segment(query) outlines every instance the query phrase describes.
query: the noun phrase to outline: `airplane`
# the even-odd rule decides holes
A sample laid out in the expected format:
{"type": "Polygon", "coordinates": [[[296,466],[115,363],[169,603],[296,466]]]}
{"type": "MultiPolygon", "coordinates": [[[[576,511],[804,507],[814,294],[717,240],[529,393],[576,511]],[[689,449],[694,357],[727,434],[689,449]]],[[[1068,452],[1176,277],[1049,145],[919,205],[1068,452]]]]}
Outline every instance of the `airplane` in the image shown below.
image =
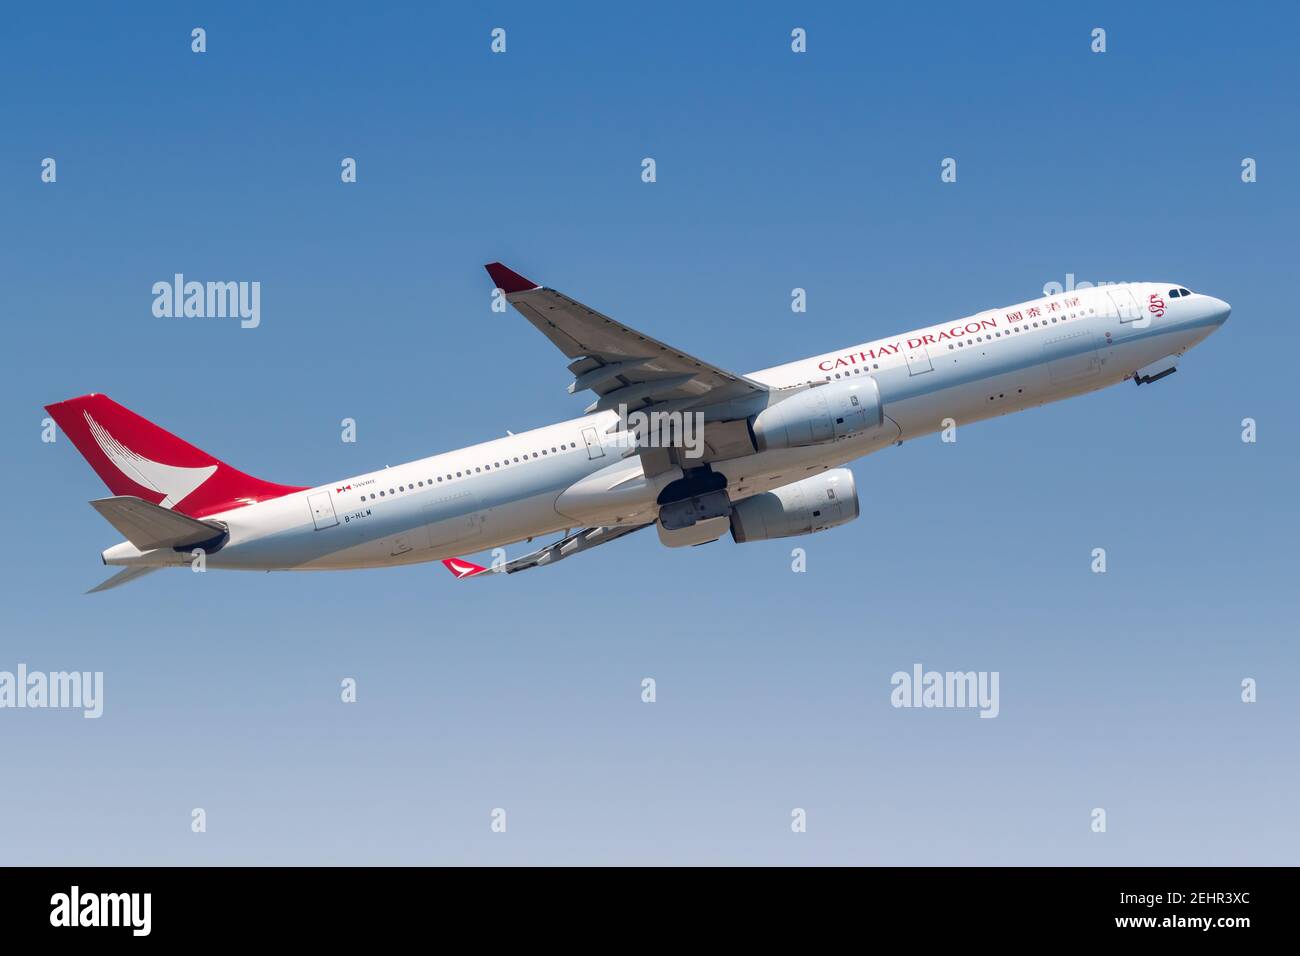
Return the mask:
{"type": "Polygon", "coordinates": [[[497,292],[565,354],[573,379],[568,392],[591,391],[595,398],[580,417],[403,464],[311,487],[271,483],[245,474],[98,393],[48,405],[46,409],[112,493],[89,503],[127,539],[101,553],[103,564],[122,569],[91,591],[107,590],[164,567],[254,570],[343,570],[441,561],[458,580],[513,573],[554,563],[654,525],[661,543],[675,548],[715,542],[728,532],[738,544],[810,534],[850,522],[860,513],[853,473],[844,465],[873,452],[942,430],[946,421],[967,424],[1133,381],[1139,386],[1166,379],[1184,354],[1228,320],[1229,303],[1169,282],[1124,283],[1063,292],[746,374],[732,373],[634,330],[551,288],[539,286],[498,262],[485,266],[497,292]],[[488,568],[460,557],[556,533],[561,537],[510,561],[501,550],[488,568]]]}

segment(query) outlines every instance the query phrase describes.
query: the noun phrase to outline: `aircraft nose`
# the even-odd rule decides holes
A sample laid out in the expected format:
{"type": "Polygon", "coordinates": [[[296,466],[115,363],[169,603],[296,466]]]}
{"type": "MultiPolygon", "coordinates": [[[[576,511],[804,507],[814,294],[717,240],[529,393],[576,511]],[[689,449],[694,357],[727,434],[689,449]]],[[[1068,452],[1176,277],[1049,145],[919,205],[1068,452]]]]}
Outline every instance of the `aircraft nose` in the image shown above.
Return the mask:
{"type": "Polygon", "coordinates": [[[1230,304],[1223,300],[1211,296],[1207,296],[1211,309],[1211,314],[1215,321],[1217,326],[1221,326],[1228,318],[1231,312],[1231,308],[1230,304]]]}

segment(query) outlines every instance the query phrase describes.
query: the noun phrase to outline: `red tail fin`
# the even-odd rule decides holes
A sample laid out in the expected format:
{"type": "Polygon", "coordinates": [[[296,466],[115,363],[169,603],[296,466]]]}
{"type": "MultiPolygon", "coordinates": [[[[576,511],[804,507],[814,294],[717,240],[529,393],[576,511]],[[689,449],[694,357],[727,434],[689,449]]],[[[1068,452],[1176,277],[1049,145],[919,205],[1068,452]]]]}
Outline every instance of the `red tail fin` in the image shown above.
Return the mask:
{"type": "Polygon", "coordinates": [[[245,474],[179,438],[101,394],[92,394],[46,406],[47,411],[114,494],[135,496],[192,517],[199,517],[304,490],[299,487],[270,483],[245,474]]]}

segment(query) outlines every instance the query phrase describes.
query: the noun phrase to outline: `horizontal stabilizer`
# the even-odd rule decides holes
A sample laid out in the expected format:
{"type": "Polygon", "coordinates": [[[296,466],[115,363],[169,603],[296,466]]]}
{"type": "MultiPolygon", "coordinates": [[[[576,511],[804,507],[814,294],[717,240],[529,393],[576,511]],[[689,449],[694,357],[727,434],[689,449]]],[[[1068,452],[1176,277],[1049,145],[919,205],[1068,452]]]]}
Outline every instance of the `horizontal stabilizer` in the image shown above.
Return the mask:
{"type": "Polygon", "coordinates": [[[226,529],[219,523],[194,519],[133,496],[117,496],[90,501],[91,505],[130,542],[141,551],[189,545],[209,541],[223,534],[226,529]]]}
{"type": "Polygon", "coordinates": [[[159,569],[155,566],[131,566],[123,568],[111,577],[95,587],[90,589],[86,593],[95,593],[113,589],[159,569]]]}

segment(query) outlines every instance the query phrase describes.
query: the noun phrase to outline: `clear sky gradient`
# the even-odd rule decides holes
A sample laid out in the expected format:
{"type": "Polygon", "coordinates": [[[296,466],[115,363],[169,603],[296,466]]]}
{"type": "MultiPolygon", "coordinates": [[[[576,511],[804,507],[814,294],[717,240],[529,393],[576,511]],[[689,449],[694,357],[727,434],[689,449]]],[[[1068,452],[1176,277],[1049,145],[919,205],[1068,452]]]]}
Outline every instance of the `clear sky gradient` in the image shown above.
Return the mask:
{"type": "Polygon", "coordinates": [[[104,714],[0,709],[0,863],[141,863],[1296,863],[1299,716],[1295,578],[1297,157],[1295,11],[1276,4],[740,4],[140,4],[12,7],[0,43],[0,193],[5,331],[0,397],[7,479],[0,669],[104,671],[104,714]],[[160,573],[108,594],[81,594],[107,576],[98,553],[119,538],[85,502],[107,492],[67,440],[41,442],[42,404],[99,390],[238,467],[273,481],[312,485],[577,415],[589,399],[567,395],[566,359],[516,313],[493,314],[484,263],[495,259],[676,346],[740,373],[1034,297],[1047,282],[1169,280],[1232,302],[1234,317],[1157,387],[1128,385],[887,450],[854,464],[863,517],[810,539],[668,551],[646,533],[551,568],[470,585],[438,566],[323,574],[160,573]],[[1000,671],[1000,715],[890,707],[890,676],[919,662],[929,669],[1000,671]],[[153,317],[151,286],[179,272],[193,279],[262,282],[262,324],[153,317]],[[808,53],[790,52],[792,28],[808,29],[808,53]],[[357,159],[358,183],[339,182],[342,158],[357,159]],[[189,51],[193,27],[207,28],[207,53],[189,51]],[[492,28],[507,30],[507,53],[489,52],[492,28]],[[943,158],[957,159],[957,183],[939,182],[943,158]],[[1090,52],[1092,28],[1107,29],[1107,53],[1090,52]],[[791,313],[792,288],[807,289],[808,312],[791,313]],[[345,677],[357,679],[358,703],[339,702],[345,677]],[[794,807],[808,811],[808,833],[790,832],[794,807]],[[1242,158],[1258,161],[1258,183],[1241,182],[1242,158]],[[507,833],[489,831],[494,807],[508,811],[507,833]],[[658,702],[641,703],[642,678],[657,680],[658,702]],[[40,182],[43,158],[57,159],[57,183],[40,182]],[[794,546],[807,549],[807,573],[790,571],[794,546]],[[1258,681],[1258,703],[1240,702],[1244,678],[1258,681]],[[657,160],[657,183],[641,182],[642,158],[657,160]],[[357,443],[340,442],[342,419],[356,419],[357,443]],[[1107,549],[1107,574],[1090,573],[1096,547],[1107,549]],[[190,832],[194,807],[207,811],[207,833],[190,832]],[[1245,417],[1258,421],[1258,442],[1240,441],[1245,417]]]}

